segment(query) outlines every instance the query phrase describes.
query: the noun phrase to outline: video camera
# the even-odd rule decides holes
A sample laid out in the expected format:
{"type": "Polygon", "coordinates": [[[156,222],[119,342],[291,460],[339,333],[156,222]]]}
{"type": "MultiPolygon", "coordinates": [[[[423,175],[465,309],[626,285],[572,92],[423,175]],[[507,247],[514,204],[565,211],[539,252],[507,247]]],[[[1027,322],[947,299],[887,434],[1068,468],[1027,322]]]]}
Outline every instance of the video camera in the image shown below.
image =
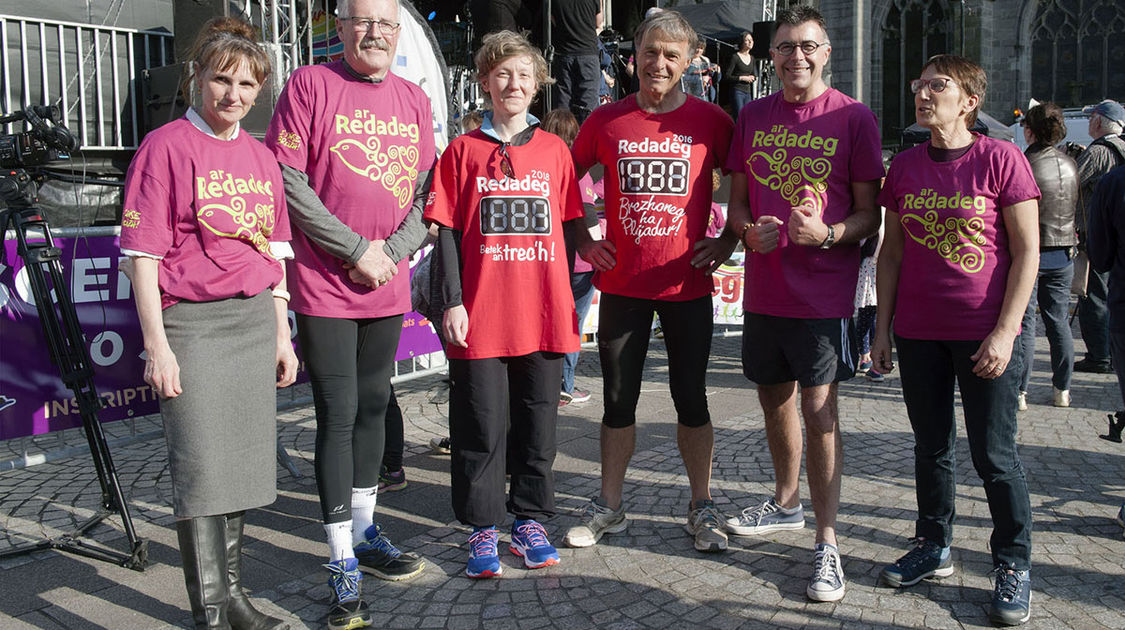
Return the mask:
{"type": "Polygon", "coordinates": [[[607,51],[611,55],[619,55],[620,44],[623,40],[623,36],[619,33],[611,28],[606,28],[599,33],[599,38],[607,51]]]}
{"type": "Polygon", "coordinates": [[[56,160],[69,158],[69,153],[77,149],[79,145],[77,138],[64,126],[60,124],[61,114],[58,106],[32,105],[23,110],[9,114],[0,115],[0,125],[24,120],[29,129],[20,133],[10,134],[0,136],[0,168],[11,169],[38,166],[56,160]]]}

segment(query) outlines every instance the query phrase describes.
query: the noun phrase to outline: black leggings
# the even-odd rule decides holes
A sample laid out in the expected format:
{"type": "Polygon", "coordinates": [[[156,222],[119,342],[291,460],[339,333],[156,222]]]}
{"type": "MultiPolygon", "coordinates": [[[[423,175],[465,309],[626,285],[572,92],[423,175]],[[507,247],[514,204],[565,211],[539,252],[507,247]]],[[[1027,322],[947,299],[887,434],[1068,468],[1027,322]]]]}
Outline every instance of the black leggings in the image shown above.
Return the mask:
{"type": "Polygon", "coordinates": [[[317,424],[315,447],[315,470],[324,523],[335,523],[351,520],[351,489],[377,487],[385,440],[385,417],[392,392],[390,382],[403,319],[402,315],[369,319],[327,318],[297,314],[298,336],[312,386],[317,424]]]}
{"type": "Polygon", "coordinates": [[[711,295],[680,302],[634,298],[602,293],[600,302],[598,342],[604,381],[604,407],[603,424],[611,428],[625,428],[635,424],[644,366],[654,313],[659,314],[668,356],[670,389],[679,424],[689,427],[700,427],[710,422],[706,396],[706,373],[713,331],[713,309],[711,295]]]}

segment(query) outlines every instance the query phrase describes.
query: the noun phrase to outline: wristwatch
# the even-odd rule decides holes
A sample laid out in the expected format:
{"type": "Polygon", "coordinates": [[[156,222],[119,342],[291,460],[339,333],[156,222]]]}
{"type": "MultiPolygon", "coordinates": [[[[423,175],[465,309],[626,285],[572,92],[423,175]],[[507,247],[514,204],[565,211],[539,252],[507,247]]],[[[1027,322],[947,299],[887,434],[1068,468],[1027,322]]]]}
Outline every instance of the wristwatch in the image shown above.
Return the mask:
{"type": "Polygon", "coordinates": [[[828,226],[828,234],[824,241],[819,245],[820,249],[826,250],[832,247],[835,241],[835,231],[833,225],[829,224],[828,226]]]}

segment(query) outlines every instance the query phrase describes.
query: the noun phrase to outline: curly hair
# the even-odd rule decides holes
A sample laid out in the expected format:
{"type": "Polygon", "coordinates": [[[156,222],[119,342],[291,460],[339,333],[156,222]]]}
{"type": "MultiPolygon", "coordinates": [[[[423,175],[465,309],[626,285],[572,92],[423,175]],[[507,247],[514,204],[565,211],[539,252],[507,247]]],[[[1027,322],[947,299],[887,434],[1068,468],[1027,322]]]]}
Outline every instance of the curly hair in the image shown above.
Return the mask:
{"type": "Polygon", "coordinates": [[[509,30],[504,30],[484,36],[474,60],[477,70],[478,78],[481,82],[485,82],[490,72],[506,58],[526,56],[530,58],[534,67],[535,80],[538,87],[552,84],[556,81],[551,77],[545,60],[540,50],[529,42],[526,36],[509,30]]]}
{"type": "Polygon", "coordinates": [[[1055,145],[1062,141],[1066,136],[1067,131],[1062,110],[1058,105],[1052,102],[1038,104],[1031,108],[1025,116],[1022,124],[1030,130],[1036,141],[1051,146],[1055,145]]]}

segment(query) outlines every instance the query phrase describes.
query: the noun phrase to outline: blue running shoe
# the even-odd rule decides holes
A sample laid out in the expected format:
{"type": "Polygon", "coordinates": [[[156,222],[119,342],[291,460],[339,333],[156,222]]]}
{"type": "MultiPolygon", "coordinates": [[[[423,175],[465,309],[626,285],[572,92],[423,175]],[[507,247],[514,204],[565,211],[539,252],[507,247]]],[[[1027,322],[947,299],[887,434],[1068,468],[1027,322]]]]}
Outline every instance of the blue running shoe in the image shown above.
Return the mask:
{"type": "Polygon", "coordinates": [[[523,558],[525,566],[530,569],[552,566],[559,563],[559,556],[555,547],[551,545],[542,525],[536,520],[517,520],[512,524],[510,550],[516,555],[523,558]]]}
{"type": "Polygon", "coordinates": [[[949,548],[943,548],[937,543],[920,538],[914,538],[910,541],[915,544],[914,548],[894,563],[885,567],[881,574],[882,581],[888,585],[896,588],[914,585],[924,579],[932,576],[945,577],[952,575],[954,571],[949,548]]]}
{"type": "Polygon", "coordinates": [[[360,597],[362,577],[358,567],[358,559],[349,558],[322,565],[330,572],[329,584],[332,594],[327,621],[330,630],[350,630],[370,626],[372,622],[368,606],[360,597]]]}
{"type": "Polygon", "coordinates": [[[498,533],[495,527],[476,528],[469,538],[470,556],[466,569],[466,575],[471,578],[486,578],[497,577],[502,574],[502,565],[500,564],[497,546],[498,542],[498,533]]]}
{"type": "Polygon", "coordinates": [[[997,567],[993,572],[996,577],[995,587],[988,618],[995,624],[1009,626],[1020,625],[1029,620],[1031,595],[1030,582],[1030,570],[1017,571],[1002,567],[997,567]]]}

